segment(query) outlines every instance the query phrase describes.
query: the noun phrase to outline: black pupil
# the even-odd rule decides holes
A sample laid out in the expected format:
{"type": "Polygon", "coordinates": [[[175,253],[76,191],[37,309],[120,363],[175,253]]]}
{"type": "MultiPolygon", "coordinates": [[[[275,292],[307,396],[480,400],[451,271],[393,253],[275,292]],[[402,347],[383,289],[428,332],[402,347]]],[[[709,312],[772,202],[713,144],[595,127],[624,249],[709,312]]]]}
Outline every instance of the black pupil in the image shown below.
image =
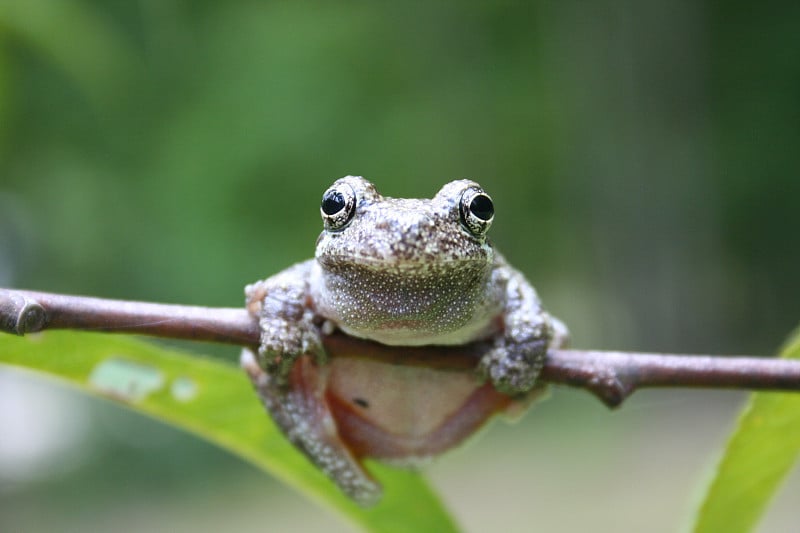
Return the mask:
{"type": "Polygon", "coordinates": [[[330,216],[335,214],[342,210],[345,206],[345,199],[343,193],[336,191],[327,191],[323,197],[321,205],[322,210],[325,214],[330,216]]]}
{"type": "Polygon", "coordinates": [[[469,206],[470,212],[481,220],[487,221],[491,219],[494,213],[493,203],[488,196],[481,194],[475,197],[471,202],[469,206]]]}

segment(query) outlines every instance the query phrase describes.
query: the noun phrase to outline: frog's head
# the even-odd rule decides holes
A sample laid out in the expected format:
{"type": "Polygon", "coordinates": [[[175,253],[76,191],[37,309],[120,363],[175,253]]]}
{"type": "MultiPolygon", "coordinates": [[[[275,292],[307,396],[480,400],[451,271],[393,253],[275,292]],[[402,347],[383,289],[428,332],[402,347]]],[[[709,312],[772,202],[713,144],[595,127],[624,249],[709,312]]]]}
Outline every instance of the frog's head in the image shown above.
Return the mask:
{"type": "Polygon", "coordinates": [[[380,196],[372,183],[360,177],[347,176],[336,181],[323,195],[321,206],[324,229],[317,241],[316,257],[324,278],[324,299],[328,304],[327,313],[337,315],[338,322],[344,329],[376,337],[367,333],[378,329],[419,335],[426,331],[433,335],[461,329],[471,320],[485,298],[495,254],[486,236],[493,219],[494,211],[491,199],[476,182],[465,180],[449,182],[431,199],[398,199],[380,196]]]}

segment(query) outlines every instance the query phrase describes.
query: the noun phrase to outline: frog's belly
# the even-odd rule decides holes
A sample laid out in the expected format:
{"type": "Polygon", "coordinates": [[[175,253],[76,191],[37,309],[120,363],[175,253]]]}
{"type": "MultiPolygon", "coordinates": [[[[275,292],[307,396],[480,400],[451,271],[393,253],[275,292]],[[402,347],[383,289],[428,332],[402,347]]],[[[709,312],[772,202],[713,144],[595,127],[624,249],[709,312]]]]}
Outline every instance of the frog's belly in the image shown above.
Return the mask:
{"type": "Polygon", "coordinates": [[[339,435],[355,455],[387,459],[421,458],[437,454],[455,445],[472,433],[491,416],[509,406],[512,401],[509,397],[495,391],[491,385],[479,383],[472,370],[440,369],[417,365],[401,365],[365,358],[333,357],[326,368],[325,400],[336,423],[339,435]]]}

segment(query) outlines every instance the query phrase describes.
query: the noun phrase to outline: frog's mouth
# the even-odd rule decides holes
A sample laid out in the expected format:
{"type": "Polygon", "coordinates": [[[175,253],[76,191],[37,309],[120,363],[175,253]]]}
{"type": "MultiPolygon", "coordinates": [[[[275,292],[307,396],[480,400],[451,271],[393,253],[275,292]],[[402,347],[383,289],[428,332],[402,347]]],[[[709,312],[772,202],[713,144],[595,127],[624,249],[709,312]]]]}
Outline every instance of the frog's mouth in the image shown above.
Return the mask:
{"type": "Polygon", "coordinates": [[[345,268],[360,269],[366,271],[387,272],[391,271],[400,272],[410,272],[454,268],[473,268],[491,263],[483,253],[479,257],[456,256],[444,256],[432,254],[410,254],[402,256],[394,255],[379,256],[364,252],[344,254],[340,253],[330,254],[318,254],[317,261],[325,268],[329,270],[340,270],[345,268]]]}
{"type": "Polygon", "coordinates": [[[455,278],[462,277],[467,273],[486,273],[492,268],[494,256],[493,250],[488,247],[477,254],[468,253],[443,255],[434,250],[430,252],[422,253],[417,250],[403,254],[394,251],[379,253],[371,249],[338,251],[331,253],[318,253],[316,259],[323,271],[349,278],[352,283],[366,282],[377,283],[376,287],[381,285],[381,279],[391,279],[403,280],[411,286],[415,280],[424,280],[428,278],[455,278]]]}
{"type": "Polygon", "coordinates": [[[316,259],[325,269],[335,269],[345,265],[360,266],[366,269],[390,269],[403,271],[424,268],[430,265],[483,265],[492,263],[494,258],[493,248],[488,240],[478,240],[464,233],[447,234],[437,238],[419,233],[403,233],[399,235],[383,231],[377,226],[370,232],[362,231],[363,235],[357,238],[323,232],[317,240],[316,259]]]}

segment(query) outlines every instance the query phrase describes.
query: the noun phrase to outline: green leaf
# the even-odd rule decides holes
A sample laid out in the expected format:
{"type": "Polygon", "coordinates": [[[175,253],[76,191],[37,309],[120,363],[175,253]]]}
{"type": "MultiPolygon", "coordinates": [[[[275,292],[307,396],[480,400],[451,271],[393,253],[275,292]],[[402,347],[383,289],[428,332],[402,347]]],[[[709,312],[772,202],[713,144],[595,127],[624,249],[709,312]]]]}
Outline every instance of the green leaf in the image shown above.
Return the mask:
{"type": "Polygon", "coordinates": [[[457,531],[454,522],[420,474],[374,465],[369,465],[385,488],[383,502],[371,509],[361,509],[346,498],[285,439],[267,416],[243,372],[231,364],[165,349],[136,339],[107,335],[69,332],[47,332],[23,338],[0,334],[0,363],[23,367],[58,378],[88,393],[122,403],[131,409],[193,433],[243,458],[296,488],[313,499],[341,513],[369,531],[457,531]]]}
{"type": "MultiPolygon", "coordinates": [[[[694,529],[695,533],[718,532],[734,533],[751,531],[763,513],[782,481],[794,464],[800,451],[800,394],[757,393],[752,395],[740,418],[737,428],[731,438],[697,517],[694,529]]],[[[800,359],[800,330],[798,330],[782,350],[781,357],[800,359]]]]}

